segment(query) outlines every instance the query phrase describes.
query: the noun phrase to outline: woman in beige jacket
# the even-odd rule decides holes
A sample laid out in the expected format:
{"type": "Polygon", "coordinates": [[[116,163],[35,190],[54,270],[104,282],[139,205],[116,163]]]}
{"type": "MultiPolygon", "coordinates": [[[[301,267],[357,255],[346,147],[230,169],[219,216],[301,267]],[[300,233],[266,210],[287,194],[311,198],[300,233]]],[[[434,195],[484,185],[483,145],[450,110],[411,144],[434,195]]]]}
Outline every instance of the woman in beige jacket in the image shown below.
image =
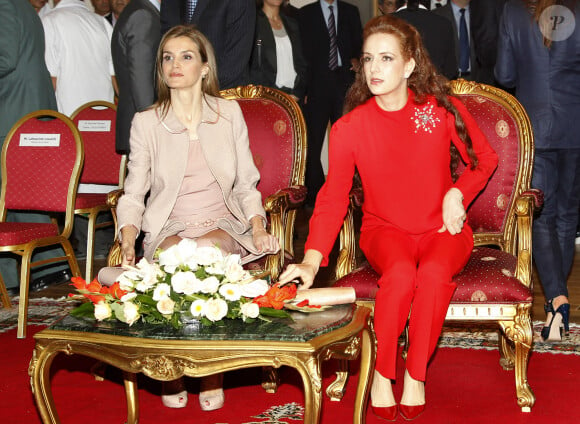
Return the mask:
{"type": "MultiPolygon", "coordinates": [[[[275,253],[279,248],[276,238],[267,233],[265,226],[266,220],[260,193],[255,189],[260,177],[250,151],[246,125],[238,103],[220,98],[214,53],[209,41],[196,29],[186,26],[177,26],[167,32],[161,41],[157,55],[158,101],[149,109],[134,116],[130,140],[131,149],[124,195],[119,199],[118,208],[123,265],[135,263],[135,240],[140,231],[145,232],[144,249],[146,258],[151,261],[157,248],[163,249],[177,243],[183,238],[194,238],[199,245],[218,245],[224,252],[240,254],[245,263],[267,253],[275,253]]],[[[223,405],[224,398],[220,375],[201,380],[200,404],[203,410],[217,409],[223,405]]],[[[164,386],[163,402],[167,407],[180,408],[187,404],[187,394],[180,379],[164,386]]]]}

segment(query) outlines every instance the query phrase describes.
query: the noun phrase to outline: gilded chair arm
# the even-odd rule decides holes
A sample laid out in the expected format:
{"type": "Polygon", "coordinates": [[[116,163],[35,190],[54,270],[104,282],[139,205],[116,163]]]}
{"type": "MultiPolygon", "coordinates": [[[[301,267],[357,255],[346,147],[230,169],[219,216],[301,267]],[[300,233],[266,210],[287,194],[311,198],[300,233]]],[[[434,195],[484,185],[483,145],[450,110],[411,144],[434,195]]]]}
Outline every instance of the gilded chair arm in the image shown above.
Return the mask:
{"type": "Polygon", "coordinates": [[[123,195],[124,191],[123,189],[118,189],[112,191],[108,193],[107,198],[107,204],[111,209],[111,213],[113,218],[115,231],[114,234],[114,242],[111,248],[107,257],[107,266],[116,266],[121,264],[122,260],[120,245],[118,238],[118,224],[116,210],[119,198],[123,195]]]}
{"type": "Polygon", "coordinates": [[[542,208],[544,199],[544,192],[538,189],[530,189],[525,191],[521,194],[521,196],[530,197],[532,198],[534,205],[533,203],[534,210],[539,210],[542,208]]]}
{"type": "Polygon", "coordinates": [[[349,206],[341,229],[339,235],[339,253],[335,270],[335,278],[338,279],[343,277],[350,273],[357,267],[356,258],[356,237],[354,225],[354,212],[362,207],[364,199],[363,190],[359,187],[354,187],[349,194],[349,206]]]}
{"type": "Polygon", "coordinates": [[[282,208],[289,209],[296,209],[304,203],[307,191],[306,187],[301,185],[297,186],[293,186],[281,189],[276,193],[267,197],[264,202],[265,211],[269,213],[281,212],[282,208]]]}
{"type": "Polygon", "coordinates": [[[293,246],[293,226],[296,210],[304,201],[306,196],[306,188],[303,186],[293,186],[280,190],[276,193],[266,198],[264,202],[264,208],[269,217],[270,227],[270,231],[278,240],[281,249],[277,255],[268,255],[265,266],[270,272],[272,279],[276,280],[281,271],[284,266],[286,251],[292,256],[294,255],[293,246]]]}
{"type": "Polygon", "coordinates": [[[119,198],[124,194],[124,190],[122,189],[117,189],[108,193],[107,198],[107,205],[112,209],[116,209],[118,202],[119,198]]]}
{"type": "Polygon", "coordinates": [[[542,204],[543,194],[540,190],[529,190],[521,194],[516,200],[516,205],[515,209],[516,215],[517,239],[517,254],[516,277],[524,285],[531,288],[532,282],[532,226],[534,211],[542,204]]]}

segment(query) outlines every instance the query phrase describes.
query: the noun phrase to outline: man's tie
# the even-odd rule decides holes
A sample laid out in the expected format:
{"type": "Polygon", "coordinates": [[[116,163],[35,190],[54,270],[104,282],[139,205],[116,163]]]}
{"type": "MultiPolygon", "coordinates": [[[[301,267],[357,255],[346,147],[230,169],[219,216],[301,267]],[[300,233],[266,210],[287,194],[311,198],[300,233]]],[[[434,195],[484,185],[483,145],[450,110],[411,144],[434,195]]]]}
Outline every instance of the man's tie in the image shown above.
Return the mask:
{"type": "Polygon", "coordinates": [[[328,20],[328,28],[330,40],[329,63],[329,69],[333,70],[337,69],[338,65],[338,57],[337,38],[335,20],[333,12],[333,7],[331,4],[329,7],[330,14],[328,20]]]}
{"type": "Polygon", "coordinates": [[[192,18],[197,4],[197,0],[187,0],[186,3],[186,13],[187,23],[191,23],[192,22],[192,18]]]}
{"type": "Polygon", "coordinates": [[[459,69],[462,73],[466,73],[469,71],[470,53],[469,35],[468,34],[467,25],[465,15],[466,9],[463,8],[459,10],[461,14],[460,18],[459,39],[460,50],[459,55],[459,69]]]}

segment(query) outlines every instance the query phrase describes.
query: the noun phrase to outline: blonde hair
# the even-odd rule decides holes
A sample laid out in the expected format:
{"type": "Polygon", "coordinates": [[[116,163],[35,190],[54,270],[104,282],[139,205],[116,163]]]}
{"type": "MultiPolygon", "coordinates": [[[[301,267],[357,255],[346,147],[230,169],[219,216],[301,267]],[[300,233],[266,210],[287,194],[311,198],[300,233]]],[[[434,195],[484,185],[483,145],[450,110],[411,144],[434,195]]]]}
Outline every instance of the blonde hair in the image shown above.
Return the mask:
{"type": "Polygon", "coordinates": [[[216,97],[221,97],[219,90],[219,82],[217,74],[217,64],[214,51],[212,45],[202,32],[192,25],[181,25],[171,28],[162,38],[157,51],[156,64],[157,100],[153,107],[161,109],[161,116],[165,116],[171,103],[170,89],[164,79],[162,67],[163,59],[163,54],[165,46],[169,40],[181,37],[186,37],[193,41],[198,49],[203,63],[207,65],[208,71],[202,81],[202,93],[216,97]]]}

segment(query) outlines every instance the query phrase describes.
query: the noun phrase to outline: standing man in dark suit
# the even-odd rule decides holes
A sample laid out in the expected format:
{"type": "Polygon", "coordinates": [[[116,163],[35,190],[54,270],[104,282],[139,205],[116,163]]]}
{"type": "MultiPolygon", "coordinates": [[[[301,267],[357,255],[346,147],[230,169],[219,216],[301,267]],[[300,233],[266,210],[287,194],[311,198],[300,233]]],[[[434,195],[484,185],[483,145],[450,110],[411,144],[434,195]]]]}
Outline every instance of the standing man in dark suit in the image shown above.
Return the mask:
{"type": "Polygon", "coordinates": [[[393,15],[406,21],[415,27],[421,35],[424,44],[434,65],[440,73],[449,79],[453,79],[457,76],[458,67],[456,53],[456,37],[452,26],[449,20],[430,11],[417,0],[408,0],[406,4],[397,10],[393,15]]]}
{"type": "Polygon", "coordinates": [[[345,95],[354,78],[353,63],[359,59],[362,42],[362,26],[359,12],[357,7],[339,0],[318,0],[299,9],[299,21],[304,55],[309,65],[309,76],[306,91],[304,112],[308,129],[308,148],[306,172],[306,184],[308,189],[307,206],[313,206],[317,194],[324,182],[325,178],[320,157],[327,127],[329,122],[333,123],[341,117],[345,95]],[[334,26],[335,41],[331,44],[331,28],[331,19],[334,26]],[[338,50],[331,51],[331,45],[338,50]]]}
{"type": "Polygon", "coordinates": [[[131,0],[120,15],[113,32],[111,44],[113,62],[119,90],[118,96],[119,100],[117,112],[116,131],[116,148],[119,153],[129,153],[130,148],[129,141],[131,124],[134,114],[145,109],[155,101],[155,86],[154,82],[156,53],[160,40],[161,33],[160,26],[159,0],[131,0]]]}
{"type": "Polygon", "coordinates": [[[219,84],[221,89],[229,88],[247,84],[249,80],[249,65],[252,48],[256,16],[256,5],[254,0],[163,0],[161,8],[161,29],[163,34],[173,26],[181,24],[194,24],[210,41],[214,49],[217,61],[219,84]]]}
{"type": "Polygon", "coordinates": [[[504,0],[449,0],[445,6],[435,9],[434,12],[449,19],[456,35],[456,55],[458,63],[458,76],[465,79],[493,85],[495,81],[493,73],[495,62],[495,54],[497,46],[497,37],[500,13],[504,0]],[[461,17],[464,13],[468,37],[468,63],[467,68],[462,69],[461,50],[461,17]]]}

